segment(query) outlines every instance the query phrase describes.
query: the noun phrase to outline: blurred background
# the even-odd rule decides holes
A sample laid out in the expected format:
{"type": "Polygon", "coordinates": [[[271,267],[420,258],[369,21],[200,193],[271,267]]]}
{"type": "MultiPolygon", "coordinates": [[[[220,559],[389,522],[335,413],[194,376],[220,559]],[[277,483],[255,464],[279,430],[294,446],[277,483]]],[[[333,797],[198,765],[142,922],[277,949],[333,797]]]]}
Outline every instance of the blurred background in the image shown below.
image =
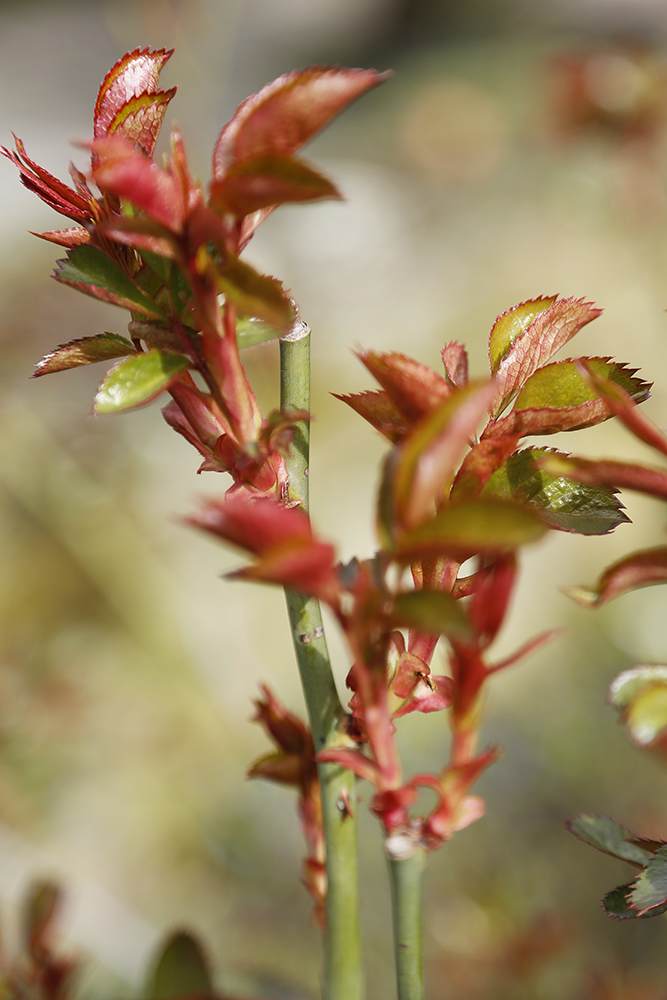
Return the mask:
{"type": "MultiPolygon", "coordinates": [[[[14,129],[36,161],[64,179],[70,157],[83,169],[87,158],[70,141],[90,137],[93,102],[103,75],[122,53],[138,46],[176,47],[161,84],[180,88],[168,111],[184,132],[193,170],[206,180],[214,137],[242,99],[280,73],[317,62],[394,68],[395,78],[354,106],[305,152],[344,191],[346,202],[280,209],[267,221],[249,249],[249,259],[290,286],[313,330],[314,413],[311,483],[314,521],[346,557],[373,552],[373,504],[383,440],[327,392],[356,392],[371,385],[350,349],[357,345],[403,351],[436,368],[446,340],[467,342],[475,375],[485,374],[488,332],[498,312],[526,298],[555,292],[594,300],[606,312],[577,338],[574,353],[617,357],[657,383],[645,412],[667,425],[667,7],[659,0],[72,0],[0,2],[0,120],[7,145],[14,129]]],[[[33,877],[53,876],[66,886],[65,950],[88,957],[79,981],[85,996],[137,996],[162,935],[174,927],[191,929],[205,940],[222,990],[305,1000],[317,996],[321,952],[299,876],[302,844],[289,791],[244,779],[246,766],[268,746],[251,718],[259,681],[267,681],[292,709],[303,711],[281,592],[219,579],[239,559],[178,523],[202,494],[227,487],[213,476],[196,478],[197,456],[163,424],[157,405],[119,419],[88,416],[100,371],[93,367],[30,382],[31,365],[58,343],[107,330],[124,333],[125,315],[48,280],[58,249],[27,234],[61,225],[53,213],[21,187],[11,163],[0,162],[0,898],[4,939],[15,946],[18,906],[33,877]]],[[[426,881],[426,964],[430,1000],[657,1000],[667,995],[663,919],[618,925],[604,916],[597,899],[631,872],[573,840],[562,821],[578,809],[611,814],[638,832],[667,839],[667,776],[662,765],[631,747],[604,698],[609,680],[630,664],[667,658],[667,619],[660,587],[628,595],[600,612],[586,614],[560,593],[557,587],[591,582],[610,561],[664,537],[661,505],[629,495],[631,524],[609,537],[587,539],[556,533],[528,553],[510,624],[498,642],[498,658],[544,628],[561,626],[563,637],[493,683],[485,737],[506,751],[480,784],[488,815],[432,857],[426,881]]],[[[360,789],[363,912],[369,1000],[393,995],[388,897],[379,831],[365,809],[360,789]]],[[[400,728],[407,771],[436,769],[447,756],[445,719],[410,716],[400,728]]],[[[653,460],[623,429],[609,424],[549,443],[586,454],[653,460]]],[[[264,405],[277,402],[277,349],[263,344],[246,355],[251,378],[264,405]]],[[[341,684],[349,664],[332,628],[330,642],[341,684]]]]}

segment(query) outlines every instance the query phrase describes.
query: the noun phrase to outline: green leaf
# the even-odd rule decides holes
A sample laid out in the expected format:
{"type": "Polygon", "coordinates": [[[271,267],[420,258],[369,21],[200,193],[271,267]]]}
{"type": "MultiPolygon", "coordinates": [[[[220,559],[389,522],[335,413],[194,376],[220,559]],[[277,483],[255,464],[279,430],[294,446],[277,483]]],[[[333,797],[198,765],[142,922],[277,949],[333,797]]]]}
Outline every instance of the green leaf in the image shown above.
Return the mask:
{"type": "Polygon", "coordinates": [[[151,348],[150,351],[125,359],[111,369],[99,388],[94,401],[94,411],[101,414],[127,411],[145,405],[159,396],[170,384],[176,376],[190,365],[189,359],[183,355],[151,348]]]}
{"type": "Polygon", "coordinates": [[[628,884],[617,887],[606,894],[602,900],[602,905],[608,915],[618,919],[637,919],[640,915],[637,911],[631,908],[630,895],[632,888],[632,884],[628,884]]]}
{"type": "Polygon", "coordinates": [[[240,348],[249,347],[281,337],[281,331],[271,324],[255,318],[240,318],[237,320],[236,331],[238,344],[240,348]]]}
{"type": "MultiPolygon", "coordinates": [[[[531,408],[568,408],[599,400],[599,394],[591,383],[582,375],[577,363],[578,359],[569,359],[544,366],[533,373],[524,385],[516,400],[515,410],[531,408]]],[[[649,396],[651,385],[639,378],[635,377],[637,369],[631,369],[606,357],[583,358],[592,371],[621,387],[637,403],[645,401],[649,396]]]]}
{"type": "Polygon", "coordinates": [[[553,528],[586,535],[607,533],[629,519],[623,512],[622,505],[616,496],[617,490],[611,487],[584,484],[565,477],[550,474],[539,464],[543,456],[562,454],[545,449],[525,449],[512,455],[489,479],[482,490],[482,496],[510,499],[527,504],[539,511],[544,520],[553,528]]]}
{"type": "Polygon", "coordinates": [[[621,711],[623,720],[626,724],[632,741],[640,747],[650,746],[662,738],[667,732],[667,666],[657,664],[637,666],[623,672],[611,683],[609,696],[612,704],[621,711]]]}
{"type": "Polygon", "coordinates": [[[392,620],[398,626],[413,628],[436,635],[443,634],[462,639],[470,638],[472,633],[470,622],[460,604],[449,594],[443,591],[413,590],[398,595],[395,599],[391,615],[392,620]]]}
{"type": "Polygon", "coordinates": [[[44,356],[36,365],[31,378],[76,367],[137,353],[133,344],[121,336],[111,333],[104,333],[99,335],[74,340],[58,346],[55,350],[44,356]]]}
{"type": "Polygon", "coordinates": [[[398,542],[397,558],[410,559],[422,555],[453,555],[463,560],[477,553],[484,552],[489,553],[504,552],[538,540],[547,530],[541,518],[524,506],[491,498],[477,498],[445,507],[433,518],[414,530],[401,536],[398,542]]]}
{"type": "Polygon", "coordinates": [[[152,976],[145,991],[145,996],[151,1000],[175,1000],[179,998],[212,995],[214,991],[207,961],[199,944],[193,936],[184,932],[177,932],[168,939],[163,948],[152,976]]]}
{"type": "Polygon", "coordinates": [[[667,847],[661,847],[655,853],[648,863],[645,869],[637,878],[633,884],[629,897],[632,907],[638,911],[638,916],[654,916],[663,913],[667,910],[667,847]]]}
{"type": "Polygon", "coordinates": [[[223,269],[216,269],[216,276],[220,290],[224,293],[225,297],[236,306],[240,313],[247,317],[262,320],[271,325],[281,334],[290,330],[295,320],[295,306],[285,294],[280,282],[273,278],[261,274],[249,265],[230,255],[226,260],[223,269]]]}
{"type": "Polygon", "coordinates": [[[155,317],[162,318],[163,314],[155,302],[144,295],[113,260],[96,247],[89,245],[81,245],[69,251],[66,258],[56,262],[58,269],[53,273],[56,280],[101,300],[155,317]]]}
{"type": "Polygon", "coordinates": [[[489,356],[492,375],[496,372],[500,363],[518,337],[528,328],[538,315],[543,312],[556,301],[557,295],[546,297],[540,297],[526,301],[507,310],[497,318],[490,333],[489,344],[489,356]]]}
{"type": "Polygon", "coordinates": [[[636,837],[623,826],[609,817],[586,814],[580,814],[567,821],[566,826],[576,837],[599,850],[614,857],[642,867],[646,865],[651,858],[652,854],[635,843],[636,837]]]}

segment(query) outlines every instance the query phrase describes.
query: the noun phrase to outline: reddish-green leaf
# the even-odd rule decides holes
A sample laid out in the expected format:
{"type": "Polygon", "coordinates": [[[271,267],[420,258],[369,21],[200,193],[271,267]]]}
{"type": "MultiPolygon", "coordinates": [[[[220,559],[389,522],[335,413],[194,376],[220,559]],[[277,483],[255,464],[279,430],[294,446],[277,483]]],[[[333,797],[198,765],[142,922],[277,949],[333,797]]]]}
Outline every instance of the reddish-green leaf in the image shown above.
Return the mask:
{"type": "Polygon", "coordinates": [[[633,744],[642,747],[648,747],[663,742],[667,734],[667,666],[660,664],[638,665],[623,672],[612,682],[609,692],[610,701],[620,712],[633,744]]]}
{"type": "Polygon", "coordinates": [[[15,136],[16,153],[0,146],[0,153],[10,159],[19,170],[21,181],[27,189],[33,192],[54,210],[78,223],[86,223],[91,220],[90,203],[90,195],[70,187],[51,174],[27,156],[23,142],[15,136]]]}
{"type": "Polygon", "coordinates": [[[329,180],[299,159],[274,153],[257,156],[233,164],[224,176],[211,184],[211,202],[216,209],[241,217],[267,207],[292,202],[303,202],[329,198],[342,199],[340,192],[329,180]]]}
{"type": "Polygon", "coordinates": [[[613,564],[605,570],[592,589],[579,586],[567,588],[563,591],[583,607],[597,608],[626,593],[643,587],[667,583],[667,546],[637,552],[613,564]]]}
{"type": "Polygon", "coordinates": [[[528,300],[510,308],[498,316],[491,330],[489,338],[489,356],[491,372],[495,374],[499,367],[500,363],[507,354],[515,342],[525,331],[537,317],[556,301],[557,295],[528,300]]]}
{"type": "Polygon", "coordinates": [[[94,112],[94,138],[102,137],[117,130],[133,142],[138,142],[148,155],[152,155],[160,126],[168,103],[176,92],[176,88],[163,92],[158,91],[159,75],[164,65],[173,53],[173,50],[141,50],[137,48],[117,61],[105,77],[98,92],[94,112]]]}
{"type": "Polygon", "coordinates": [[[660,847],[649,861],[645,869],[634,881],[629,896],[629,901],[632,909],[637,911],[637,917],[655,916],[667,912],[667,847],[660,847]]]}
{"type": "Polygon", "coordinates": [[[427,590],[412,590],[400,594],[395,598],[390,616],[392,623],[400,627],[407,627],[435,635],[446,635],[461,639],[472,638],[471,625],[460,603],[449,594],[443,591],[427,590]]]}
{"type": "Polygon", "coordinates": [[[396,522],[406,528],[415,527],[429,516],[435,504],[444,499],[446,490],[453,479],[457,464],[476,428],[486,413],[495,392],[494,382],[471,383],[464,388],[453,391],[439,408],[418,425],[417,429],[397,447],[397,457],[392,473],[393,510],[396,522]]]}
{"type": "Polygon", "coordinates": [[[229,255],[223,267],[216,270],[216,276],[220,289],[228,300],[233,303],[244,316],[263,320],[280,332],[290,331],[296,316],[294,304],[285,293],[280,282],[273,278],[261,274],[249,265],[242,261],[229,255]]]}
{"type": "Polygon", "coordinates": [[[193,936],[182,930],[171,935],[163,946],[155,968],[144,992],[147,1000],[179,1000],[179,998],[213,996],[214,992],[207,960],[199,943],[193,936]]]}
{"type": "Polygon", "coordinates": [[[450,496],[451,500],[456,501],[473,496],[477,496],[490,477],[497,471],[515,450],[519,437],[500,437],[488,439],[483,435],[482,440],[471,449],[466,456],[456,477],[450,496]]]}
{"type": "Polygon", "coordinates": [[[444,378],[430,368],[398,352],[384,353],[369,351],[361,351],[356,354],[390,397],[392,401],[408,422],[413,422],[430,413],[444,402],[451,394],[452,388],[444,378]]]}
{"type": "Polygon", "coordinates": [[[114,216],[96,226],[97,233],[109,239],[132,247],[143,254],[147,252],[167,260],[175,256],[177,245],[172,233],[162,224],[144,216],[135,215],[131,216],[114,216]]]}
{"type": "Polygon", "coordinates": [[[555,301],[533,319],[526,328],[518,334],[504,354],[500,355],[495,372],[499,387],[494,413],[498,415],[534,372],[543,365],[585,325],[601,314],[601,310],[582,300],[563,299],[555,301]]]}
{"type": "Polygon", "coordinates": [[[371,391],[355,394],[345,395],[333,393],[336,398],[344,402],[370,423],[377,430],[395,444],[406,435],[408,429],[405,419],[392,401],[388,393],[383,390],[375,392],[371,391]]]}
{"type": "Polygon", "coordinates": [[[462,387],[468,383],[468,355],[466,349],[461,345],[456,342],[449,342],[442,350],[441,355],[448,382],[454,387],[462,387]]]}
{"type": "Polygon", "coordinates": [[[607,378],[603,378],[589,367],[585,359],[581,359],[580,363],[583,371],[590,380],[592,384],[609,405],[612,411],[633,434],[650,446],[667,456],[667,438],[638,408],[635,402],[623,386],[616,384],[607,378]]]}
{"type": "Polygon", "coordinates": [[[387,79],[388,75],[369,70],[328,67],[312,67],[305,70],[288,73],[278,78],[241,104],[230,122],[222,129],[215,146],[213,156],[213,178],[218,181],[235,163],[254,157],[275,153],[289,157],[295,152],[355,99],[387,79]]]}
{"type": "Polygon", "coordinates": [[[494,499],[480,498],[445,507],[434,517],[416,529],[401,536],[397,543],[396,557],[402,560],[409,560],[428,555],[450,555],[458,558],[462,561],[477,553],[494,553],[505,552],[538,540],[547,530],[542,520],[532,510],[514,503],[494,499]]]}
{"type": "Polygon", "coordinates": [[[616,496],[617,491],[613,486],[581,483],[563,474],[570,461],[569,457],[544,449],[525,449],[514,454],[490,477],[483,489],[482,495],[511,499],[528,504],[553,528],[581,534],[603,534],[612,530],[621,523],[629,520],[623,512],[623,506],[616,496]]]}
{"type": "Polygon", "coordinates": [[[84,245],[75,248],[68,252],[67,258],[56,262],[58,269],[53,273],[56,280],[101,300],[153,317],[162,318],[162,314],[157,304],[143,294],[113,260],[96,247],[89,245],[84,245]]]}
{"type": "Polygon", "coordinates": [[[667,500],[667,474],[664,470],[653,467],[609,460],[589,460],[554,452],[550,453],[544,452],[545,457],[540,460],[543,470],[554,476],[566,476],[583,484],[615,489],[625,488],[667,500]]]}
{"type": "Polygon", "coordinates": [[[67,229],[48,231],[40,233],[31,232],[35,235],[44,240],[70,249],[80,245],[90,243],[91,237],[88,230],[82,227],[75,227],[67,229]]]}
{"type": "Polygon", "coordinates": [[[102,414],[122,412],[143,406],[151,402],[167,389],[172,381],[192,363],[185,355],[153,349],[147,352],[135,355],[120,362],[111,369],[97,391],[94,403],[94,412],[102,414]]]}
{"type": "Polygon", "coordinates": [[[93,166],[93,178],[101,191],[126,200],[172,233],[182,232],[185,213],[185,193],[182,186],[171,174],[159,167],[120,135],[110,135],[93,141],[92,148],[100,160],[93,166]]]}
{"type": "Polygon", "coordinates": [[[579,839],[600,851],[639,867],[644,867],[650,859],[652,852],[640,846],[636,836],[612,818],[605,816],[586,814],[580,814],[566,821],[566,827],[579,839]]]}
{"type": "Polygon", "coordinates": [[[58,346],[55,350],[47,354],[35,365],[35,369],[31,377],[35,377],[84,365],[137,353],[133,344],[124,338],[112,333],[105,333],[98,335],[74,340],[58,346]]]}

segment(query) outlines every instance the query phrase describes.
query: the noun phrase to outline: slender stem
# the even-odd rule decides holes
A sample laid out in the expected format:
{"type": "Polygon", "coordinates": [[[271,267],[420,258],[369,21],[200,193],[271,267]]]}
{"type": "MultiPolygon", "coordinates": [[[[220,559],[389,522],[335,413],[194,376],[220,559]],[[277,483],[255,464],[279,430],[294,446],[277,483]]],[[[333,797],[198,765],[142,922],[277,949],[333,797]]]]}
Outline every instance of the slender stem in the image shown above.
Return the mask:
{"type": "MultiPolygon", "coordinates": [[[[323,1000],[363,1000],[363,982],[361,964],[357,878],[356,821],[353,814],[354,780],[352,773],[332,764],[319,764],[318,771],[321,788],[326,856],[327,884],[324,977],[323,1000]]],[[[294,591],[286,590],[287,605],[294,645],[315,746],[318,751],[335,743],[345,714],[337,693],[324,634],[319,602],[294,591]]],[[[281,409],[310,411],[310,329],[304,324],[299,324],[280,342],[281,374],[281,409]]],[[[289,499],[299,501],[303,510],[308,511],[309,422],[304,421],[297,424],[287,461],[289,499]]]]}
{"type": "Polygon", "coordinates": [[[390,875],[394,932],[394,945],[398,1000],[424,1000],[422,937],[422,900],[421,885],[425,856],[424,850],[413,842],[409,834],[397,834],[388,838],[385,845],[390,875]]]}

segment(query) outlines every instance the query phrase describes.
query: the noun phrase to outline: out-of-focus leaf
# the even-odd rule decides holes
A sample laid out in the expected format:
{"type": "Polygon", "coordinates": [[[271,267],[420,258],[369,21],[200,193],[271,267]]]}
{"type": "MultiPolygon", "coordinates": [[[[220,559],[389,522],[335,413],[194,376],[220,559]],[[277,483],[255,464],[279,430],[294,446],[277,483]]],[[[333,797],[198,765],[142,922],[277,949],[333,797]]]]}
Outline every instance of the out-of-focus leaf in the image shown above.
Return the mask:
{"type": "Polygon", "coordinates": [[[405,419],[396,407],[387,392],[380,390],[347,395],[332,393],[336,398],[344,402],[370,423],[377,430],[394,443],[398,442],[409,431],[405,419]]]}
{"type": "Polygon", "coordinates": [[[540,297],[525,301],[508,309],[497,318],[491,330],[489,338],[489,356],[491,372],[495,374],[501,362],[516,341],[539,315],[551,306],[557,299],[557,295],[540,297]]]}
{"type": "Polygon", "coordinates": [[[23,142],[15,136],[16,153],[0,146],[0,152],[14,163],[20,173],[21,182],[54,210],[78,223],[84,224],[90,221],[90,194],[84,194],[65,184],[27,156],[23,142]]]}
{"type": "Polygon", "coordinates": [[[116,358],[137,353],[133,344],[124,338],[113,333],[104,333],[95,336],[77,339],[58,346],[55,350],[47,354],[35,365],[35,369],[31,377],[37,377],[47,374],[97,362],[116,358]]]}
{"type": "Polygon", "coordinates": [[[494,382],[470,383],[462,389],[454,390],[437,410],[419,424],[416,430],[397,446],[397,458],[393,473],[394,516],[399,524],[406,528],[416,527],[430,515],[433,505],[444,498],[446,489],[453,479],[457,464],[465,450],[476,428],[487,412],[488,406],[495,392],[494,382]]]}
{"type": "Polygon", "coordinates": [[[214,147],[212,172],[215,180],[219,180],[233,164],[257,156],[276,154],[291,156],[348,105],[364,93],[386,80],[389,74],[368,70],[327,67],[312,67],[281,76],[244,101],[237,109],[231,121],[223,127],[214,147]]]}
{"type": "Polygon", "coordinates": [[[468,383],[468,355],[464,346],[454,342],[449,342],[442,350],[441,355],[448,382],[454,387],[462,387],[468,383]]]}
{"type": "Polygon", "coordinates": [[[271,324],[258,319],[241,317],[237,320],[236,331],[238,344],[241,348],[253,346],[277,338],[281,336],[281,331],[271,324]]]}
{"type": "Polygon", "coordinates": [[[667,847],[661,847],[655,853],[648,863],[644,871],[637,877],[632,886],[629,896],[630,904],[640,917],[658,915],[667,911],[667,847]]]}
{"type": "Polygon", "coordinates": [[[122,412],[143,406],[151,402],[167,389],[172,381],[191,364],[190,360],[182,354],[152,349],[148,351],[123,360],[113,367],[101,384],[95,397],[94,412],[101,414],[122,412]]]}
{"type": "Polygon", "coordinates": [[[633,888],[632,884],[628,884],[617,887],[606,894],[602,900],[602,906],[608,915],[617,919],[636,919],[641,915],[631,907],[630,894],[633,888]]]}
{"type": "Polygon", "coordinates": [[[518,437],[484,438],[472,448],[465,457],[457,475],[450,496],[452,501],[457,501],[470,497],[479,495],[482,488],[491,476],[507,459],[514,451],[518,442],[518,437]]]}
{"type": "Polygon", "coordinates": [[[611,684],[609,695],[611,703],[621,712],[621,717],[627,727],[630,738],[635,745],[642,747],[652,746],[663,741],[667,733],[667,666],[659,664],[637,666],[621,673],[611,684]]]}
{"type": "Polygon", "coordinates": [[[443,377],[428,367],[403,354],[396,352],[387,353],[371,351],[360,351],[357,355],[374,377],[388,394],[396,407],[410,423],[431,413],[443,403],[451,394],[452,388],[443,377]]]}
{"type": "Polygon", "coordinates": [[[54,883],[47,881],[40,881],[32,887],[26,899],[24,921],[24,934],[26,950],[32,955],[41,956],[49,950],[54,928],[54,924],[62,899],[62,893],[60,887],[54,883]]]}
{"type": "Polygon", "coordinates": [[[116,130],[124,132],[132,142],[138,142],[148,156],[152,156],[159,129],[168,103],[176,92],[176,88],[162,92],[158,91],[159,75],[164,65],[173,53],[173,50],[142,50],[138,48],[120,58],[105,76],[98,93],[94,111],[94,137],[102,137],[116,130]],[[129,122],[121,116],[129,104],[132,110],[133,119],[129,122]],[[136,102],[145,101],[143,115],[138,115],[141,105],[136,102]],[[141,117],[141,127],[135,135],[141,117]]]}
{"type": "Polygon", "coordinates": [[[610,817],[586,814],[580,814],[568,820],[565,825],[577,838],[590,845],[602,852],[642,868],[647,864],[653,853],[637,845],[635,836],[629,831],[610,817]]]}
{"type": "Polygon", "coordinates": [[[610,407],[612,411],[630,431],[643,441],[667,456],[667,438],[662,431],[639,410],[636,403],[624,388],[610,380],[602,377],[588,366],[586,361],[582,358],[580,365],[594,386],[610,407]]]}
{"type": "Polygon", "coordinates": [[[163,947],[154,971],[145,989],[145,997],[149,1000],[181,1000],[186,997],[213,996],[214,990],[207,960],[200,944],[192,935],[181,931],[170,936],[163,947]]]}
{"type": "Polygon", "coordinates": [[[67,258],[56,262],[58,269],[53,273],[56,280],[104,301],[157,318],[163,318],[158,306],[143,294],[113,260],[96,247],[83,244],[69,251],[67,258]]]}
{"type": "Polygon", "coordinates": [[[295,321],[295,306],[285,293],[280,282],[273,278],[261,274],[249,265],[230,255],[222,269],[215,270],[220,289],[228,300],[232,302],[244,316],[261,320],[271,325],[280,333],[289,332],[295,321]]]}
{"type": "Polygon", "coordinates": [[[606,569],[592,589],[579,586],[564,588],[564,592],[582,606],[593,608],[599,607],[624,594],[643,587],[667,583],[667,546],[637,552],[615,563],[606,569]]]}
{"type": "Polygon", "coordinates": [[[162,224],[144,216],[114,216],[97,225],[96,231],[107,238],[120,243],[131,246],[141,253],[149,252],[167,261],[176,255],[176,244],[171,232],[162,224]]]}
{"type": "Polygon", "coordinates": [[[303,202],[329,198],[341,199],[341,194],[329,180],[299,159],[274,153],[256,156],[233,164],[223,177],[211,184],[211,204],[218,210],[242,217],[266,207],[293,202],[303,202]]]}
{"type": "Polygon", "coordinates": [[[625,488],[667,500],[667,471],[654,467],[610,460],[589,460],[555,452],[545,453],[545,457],[540,462],[544,471],[556,476],[566,476],[583,484],[615,489],[625,488]]]}
{"type": "Polygon", "coordinates": [[[499,415],[513,396],[520,390],[531,375],[542,366],[584,326],[600,315],[601,311],[583,300],[561,299],[554,302],[538,314],[524,330],[518,334],[499,361],[495,373],[499,387],[493,415],[499,415]]]}
{"type": "Polygon", "coordinates": [[[400,594],[395,598],[390,618],[397,626],[413,628],[436,635],[443,634],[461,639],[471,638],[472,632],[471,625],[461,605],[449,594],[442,591],[414,590],[400,594]]]}
{"type": "Polygon", "coordinates": [[[446,507],[434,517],[416,529],[401,536],[398,542],[396,556],[400,559],[410,559],[427,555],[451,555],[463,560],[479,552],[491,553],[504,552],[538,540],[548,530],[540,517],[526,507],[492,498],[479,498],[446,507]]]}
{"type": "Polygon", "coordinates": [[[540,512],[543,519],[552,527],[560,530],[587,535],[608,533],[620,524],[630,520],[623,512],[621,503],[616,496],[617,490],[608,486],[586,485],[564,476],[555,475],[546,467],[545,456],[551,460],[554,455],[560,462],[560,453],[550,452],[544,449],[525,449],[510,456],[500,469],[491,476],[482,490],[482,495],[515,500],[529,505],[540,512]]]}

